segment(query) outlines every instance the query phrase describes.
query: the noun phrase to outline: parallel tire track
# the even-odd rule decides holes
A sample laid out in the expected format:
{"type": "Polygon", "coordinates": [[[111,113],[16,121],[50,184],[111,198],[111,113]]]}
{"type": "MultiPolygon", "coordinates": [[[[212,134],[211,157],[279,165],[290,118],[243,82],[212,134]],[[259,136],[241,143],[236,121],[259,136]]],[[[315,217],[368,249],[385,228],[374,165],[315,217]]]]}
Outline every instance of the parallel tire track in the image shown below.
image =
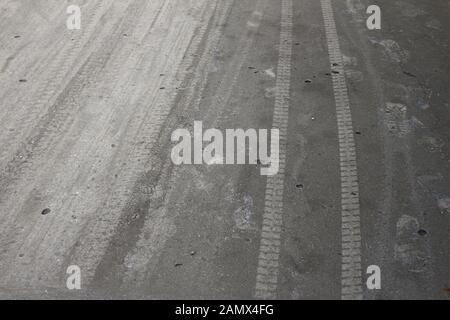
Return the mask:
{"type": "MultiPolygon", "coordinates": [[[[58,91],[64,79],[70,71],[70,68],[79,55],[82,48],[95,27],[106,1],[97,1],[94,6],[90,9],[90,13],[87,17],[81,30],[81,35],[74,34],[69,46],[65,47],[62,52],[52,64],[49,68],[48,77],[39,86],[35,95],[21,108],[13,108],[9,111],[17,117],[17,113],[21,114],[19,119],[15,123],[14,130],[4,135],[0,136],[0,145],[2,145],[0,152],[0,163],[4,164],[10,161],[16,161],[21,162],[24,157],[16,154],[17,147],[20,147],[20,139],[27,136],[35,126],[36,119],[42,119],[42,114],[47,115],[49,110],[45,110],[46,107],[58,91]],[[19,156],[18,159],[12,155],[19,156]]],[[[66,33],[70,36],[70,32],[66,33]]]]}
{"type": "MultiPolygon", "coordinates": [[[[181,104],[186,108],[198,108],[200,99],[195,99],[195,93],[201,95],[206,84],[207,74],[210,68],[211,60],[218,44],[221,34],[222,25],[229,12],[231,1],[210,2],[205,10],[204,15],[207,19],[202,22],[195,35],[185,55],[185,59],[177,74],[176,78],[180,81],[179,87],[189,89],[178,102],[173,101],[173,103],[181,104]],[[196,64],[195,60],[195,56],[202,42],[205,42],[205,48],[200,58],[196,64]],[[209,28],[215,28],[209,31],[208,36],[204,37],[209,28]]],[[[124,265],[125,273],[122,280],[122,289],[133,284],[143,284],[151,264],[154,265],[154,258],[166,240],[174,230],[169,218],[166,217],[163,209],[159,208],[156,212],[156,218],[154,217],[155,213],[151,212],[152,218],[146,217],[142,229],[133,249],[128,252],[124,258],[124,265]],[[144,235],[150,230],[151,230],[149,237],[144,235]]],[[[149,211],[159,201],[164,201],[165,196],[158,191],[159,185],[152,185],[150,197],[146,199],[150,204],[149,211]]],[[[162,160],[152,156],[146,169],[147,173],[152,172],[161,172],[165,170],[162,160]]],[[[166,185],[174,185],[179,178],[179,169],[175,167],[170,178],[166,185]]],[[[138,183],[133,190],[139,189],[138,183]]],[[[175,95],[171,98],[175,101],[175,95]]],[[[140,202],[137,199],[135,203],[140,202]]]]}
{"type": "MultiPolygon", "coordinates": [[[[61,264],[54,266],[48,258],[53,251],[68,252],[76,239],[77,234],[80,230],[71,226],[71,219],[67,212],[77,212],[82,225],[98,218],[89,214],[97,214],[104,210],[97,207],[106,205],[101,202],[105,193],[110,197],[114,191],[115,183],[106,179],[120,175],[121,179],[126,175],[121,172],[128,169],[119,166],[129,159],[130,146],[136,145],[137,141],[133,140],[132,136],[136,134],[135,127],[130,126],[128,119],[134,117],[141,120],[140,109],[145,107],[145,97],[157,95],[158,82],[160,77],[148,79],[148,71],[155,75],[152,65],[157,63],[155,56],[150,60],[148,52],[157,52],[161,45],[161,40],[156,41],[150,37],[161,22],[168,18],[170,1],[162,1],[159,6],[156,2],[146,9],[147,13],[152,19],[145,19],[133,29],[129,29],[127,35],[137,40],[127,43],[113,60],[102,78],[113,83],[113,87],[107,85],[99,89],[106,95],[110,94],[105,100],[106,109],[103,113],[101,123],[105,123],[100,132],[91,132],[87,154],[87,159],[82,163],[86,171],[81,181],[77,175],[73,175],[68,182],[73,194],[76,190],[87,196],[81,200],[75,197],[68,198],[63,194],[58,196],[55,205],[61,212],[66,213],[64,219],[55,221],[47,227],[45,237],[42,241],[41,247],[44,251],[36,262],[38,270],[51,270],[50,275],[54,278],[60,271],[61,264]],[[155,89],[150,93],[145,94],[134,87],[135,82],[153,83],[155,89]],[[133,73],[127,76],[123,75],[131,69],[142,70],[141,75],[137,76],[133,73]],[[120,146],[117,152],[113,152],[109,146],[117,142],[120,146]],[[144,94],[138,102],[134,102],[132,97],[140,94],[144,94]],[[58,243],[54,243],[53,239],[62,239],[58,243]],[[126,132],[118,139],[119,132],[126,132]],[[121,143],[117,140],[122,138],[125,140],[121,143]],[[88,197],[92,192],[96,197],[88,197]],[[97,182],[93,182],[95,176],[97,182]],[[51,227],[52,233],[48,232],[51,227]],[[106,164],[102,164],[107,159],[106,164]]],[[[146,11],[141,7],[140,14],[146,11]]],[[[72,263],[68,257],[67,263],[72,263]]],[[[72,160],[74,166],[76,161],[72,160]]]]}
{"type": "MultiPolygon", "coordinates": [[[[147,92],[142,97],[137,103],[137,110],[128,124],[127,134],[123,142],[134,147],[127,154],[123,154],[117,163],[124,162],[119,168],[121,175],[120,183],[111,186],[110,193],[104,207],[99,211],[105,213],[95,217],[86,230],[80,245],[74,248],[73,260],[83,268],[87,283],[90,282],[116,228],[122,214],[126,214],[123,209],[133,196],[139,196],[132,193],[136,182],[152,165],[152,148],[159,137],[159,133],[172,107],[177,93],[176,89],[181,83],[180,79],[184,79],[185,75],[176,76],[177,69],[182,75],[188,72],[194,58],[193,54],[196,50],[195,46],[199,44],[199,40],[190,45],[195,51],[184,52],[182,61],[166,60],[164,65],[159,66],[160,70],[173,70],[173,73],[164,73],[173,80],[167,87],[166,92],[161,94],[159,88],[153,87],[147,92]],[[153,97],[149,102],[149,97],[153,97]],[[145,141],[145,143],[138,142],[145,141]]],[[[186,35],[185,31],[194,29],[191,21],[178,21],[179,26],[173,27],[177,34],[170,50],[170,54],[180,54],[180,50],[184,50],[189,45],[192,34],[186,35]]]]}
{"type": "Polygon", "coordinates": [[[359,191],[356,152],[352,119],[344,70],[344,65],[341,52],[334,18],[332,5],[330,0],[321,0],[322,11],[323,15],[331,67],[333,71],[332,77],[336,106],[339,143],[341,181],[342,249],[341,292],[341,299],[362,299],[363,295],[362,282],[361,259],[361,245],[360,212],[359,191]]]}
{"type": "MultiPolygon", "coordinates": [[[[142,6],[144,2],[138,0],[128,7],[123,20],[117,24],[114,31],[110,37],[103,42],[98,51],[92,54],[59,96],[55,103],[51,106],[47,113],[36,127],[33,134],[27,139],[22,148],[18,150],[14,159],[7,164],[5,172],[0,179],[2,185],[8,187],[2,193],[3,196],[7,196],[15,186],[15,182],[30,172],[36,172],[37,169],[48,164],[50,156],[54,157],[57,155],[52,151],[58,146],[58,141],[69,129],[71,125],[75,120],[75,116],[82,107],[79,100],[82,95],[83,90],[93,85],[96,81],[105,65],[110,58],[114,49],[120,41],[122,36],[123,30],[128,30],[136,20],[136,17],[142,14],[142,6]]],[[[31,190],[38,176],[29,174],[27,175],[33,179],[28,179],[26,189],[31,190]]],[[[8,227],[12,222],[10,219],[2,223],[2,228],[8,227]]],[[[26,195],[29,193],[22,189],[21,194],[26,195]]],[[[9,207],[5,212],[13,212],[9,207]]],[[[11,205],[16,205],[15,200],[11,205]]],[[[116,72],[116,79],[118,76],[118,72],[116,72]]],[[[3,219],[8,218],[3,215],[3,219]]]]}
{"type": "MultiPolygon", "coordinates": [[[[52,162],[48,158],[54,159],[60,155],[53,149],[65,147],[62,142],[55,139],[61,137],[69,130],[77,114],[82,106],[79,105],[82,91],[94,87],[100,76],[106,77],[113,86],[117,85],[117,80],[121,75],[119,70],[133,49],[128,41],[118,57],[109,65],[110,60],[117,45],[121,41],[123,32],[132,28],[140,15],[144,12],[143,8],[148,4],[144,1],[136,0],[132,4],[127,6],[127,10],[123,17],[113,28],[113,32],[91,56],[76,74],[67,88],[68,92],[62,95],[62,100],[53,107],[57,108],[49,117],[50,129],[43,126],[40,133],[44,136],[39,140],[31,137],[31,141],[36,140],[35,147],[30,154],[24,165],[16,167],[12,166],[13,170],[23,174],[44,167],[44,173],[52,169],[52,162]],[[102,71],[108,63],[108,70],[102,71]],[[35,153],[39,156],[31,158],[35,153]]],[[[34,227],[34,231],[28,235],[21,246],[33,252],[37,252],[37,246],[43,241],[42,237],[53,227],[52,234],[54,236],[57,228],[51,222],[55,219],[47,219],[44,224],[42,220],[34,227]],[[35,250],[30,250],[32,246],[35,250]]],[[[4,231],[2,237],[2,243],[6,244],[11,242],[11,238],[17,236],[17,230],[10,227],[16,217],[12,216],[8,223],[3,223],[2,227],[4,231]]],[[[23,196],[27,196],[35,186],[32,182],[37,181],[40,177],[35,174],[27,176],[33,176],[33,181],[27,181],[27,185],[21,188],[23,196]]],[[[11,176],[16,180],[20,178],[19,174],[11,176]]],[[[114,108],[109,108],[109,115],[113,114],[114,108]]],[[[66,174],[76,175],[77,170],[66,174]]],[[[89,142],[98,141],[99,136],[89,142]]],[[[28,259],[20,259],[21,264],[28,259]]],[[[87,156],[97,153],[88,152],[87,156]]],[[[50,179],[41,177],[41,181],[50,179]]],[[[67,202],[67,199],[59,199],[59,200],[67,202]]],[[[66,192],[60,195],[67,196],[66,192]]],[[[45,181],[49,184],[53,181],[45,181]]],[[[32,255],[27,258],[32,259],[32,255]]]]}
{"type": "MultiPolygon", "coordinates": [[[[290,94],[291,63],[292,49],[292,31],[293,27],[292,16],[292,0],[282,0],[281,17],[281,27],[278,64],[276,84],[275,103],[273,121],[273,128],[279,128],[279,170],[276,175],[267,177],[264,209],[261,238],[259,253],[255,292],[255,298],[260,299],[276,299],[279,269],[279,260],[281,245],[281,235],[283,220],[283,199],[286,157],[286,151],[290,94]]],[[[276,143],[274,138],[271,144],[276,143]]]]}

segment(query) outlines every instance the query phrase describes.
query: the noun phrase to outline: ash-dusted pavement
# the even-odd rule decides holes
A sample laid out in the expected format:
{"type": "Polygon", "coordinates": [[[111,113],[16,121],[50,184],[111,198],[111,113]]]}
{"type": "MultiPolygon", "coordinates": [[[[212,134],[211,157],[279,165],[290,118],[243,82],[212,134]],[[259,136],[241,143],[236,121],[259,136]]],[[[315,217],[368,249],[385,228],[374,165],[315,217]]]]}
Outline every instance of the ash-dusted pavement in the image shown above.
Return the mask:
{"type": "Polygon", "coordinates": [[[381,10],[381,30],[368,30],[366,8],[375,3],[367,0],[123,0],[62,1],[54,0],[0,0],[0,299],[243,299],[262,298],[285,299],[449,299],[450,288],[450,151],[449,60],[450,0],[376,0],[381,10]],[[260,175],[260,165],[173,165],[171,133],[180,128],[193,129],[194,121],[202,121],[204,129],[269,129],[281,125],[281,170],[273,178],[260,175]],[[81,7],[81,30],[69,30],[66,25],[70,3],[81,7]],[[366,284],[368,267],[376,265],[381,271],[381,289],[369,290],[366,284]],[[82,287],[71,290],[67,287],[68,266],[79,266],[82,287]]]}

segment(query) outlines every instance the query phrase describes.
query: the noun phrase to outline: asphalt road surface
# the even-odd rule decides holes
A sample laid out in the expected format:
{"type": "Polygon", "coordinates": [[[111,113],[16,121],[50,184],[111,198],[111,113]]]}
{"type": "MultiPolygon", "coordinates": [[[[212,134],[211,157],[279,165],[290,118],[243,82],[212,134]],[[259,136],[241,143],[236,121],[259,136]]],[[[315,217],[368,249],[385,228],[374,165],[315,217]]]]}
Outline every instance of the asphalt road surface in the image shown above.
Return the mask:
{"type": "Polygon", "coordinates": [[[92,0],[0,0],[0,299],[81,299],[108,298],[167,299],[446,299],[450,298],[450,65],[449,61],[450,1],[446,0],[92,0]],[[172,161],[172,133],[178,129],[193,130],[194,121],[202,121],[204,129],[279,129],[279,170],[274,176],[261,175],[261,163],[232,165],[211,164],[177,165],[172,161]],[[368,30],[366,8],[374,4],[381,8],[381,29],[368,30]],[[69,29],[67,6],[76,4],[81,10],[81,29],[69,29]]]}

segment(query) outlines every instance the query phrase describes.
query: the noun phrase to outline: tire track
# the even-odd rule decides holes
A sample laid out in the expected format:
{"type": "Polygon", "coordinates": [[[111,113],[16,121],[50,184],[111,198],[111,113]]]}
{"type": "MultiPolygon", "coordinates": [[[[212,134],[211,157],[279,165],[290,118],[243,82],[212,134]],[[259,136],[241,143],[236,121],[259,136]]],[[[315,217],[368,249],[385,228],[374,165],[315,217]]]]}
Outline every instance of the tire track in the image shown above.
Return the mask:
{"type": "Polygon", "coordinates": [[[218,122],[223,121],[231,112],[227,105],[230,99],[233,90],[236,86],[238,80],[244,64],[248,60],[248,55],[252,47],[256,33],[260,25],[262,18],[265,5],[265,2],[261,0],[256,0],[255,8],[246,24],[246,32],[240,39],[238,49],[218,89],[211,104],[215,111],[215,112],[208,111],[208,116],[205,122],[212,127],[216,126],[218,122]]]}
{"type": "MultiPolygon", "coordinates": [[[[174,221],[175,217],[167,212],[168,204],[170,197],[163,185],[173,186],[184,180],[183,169],[175,167],[172,172],[169,184],[158,182],[153,187],[154,192],[150,200],[149,217],[145,221],[135,248],[124,259],[126,273],[125,282],[129,284],[145,283],[145,278],[150,274],[156,264],[156,258],[169,237],[177,232],[174,221]]],[[[237,52],[220,85],[216,92],[208,114],[209,118],[216,124],[227,111],[226,105],[235,86],[243,65],[246,60],[262,17],[262,10],[267,2],[258,0],[255,5],[255,9],[247,24],[247,32],[241,37],[238,47],[242,49],[237,52]]],[[[190,88],[196,88],[196,94],[191,94],[192,91],[186,93],[186,98],[182,101],[195,101],[191,103],[181,103],[193,113],[199,109],[201,97],[205,89],[209,73],[212,67],[212,58],[223,32],[221,26],[227,17],[234,2],[230,1],[219,10],[217,30],[210,32],[207,42],[194,77],[191,82],[184,84],[190,88]]],[[[163,178],[168,175],[169,168],[159,163],[160,169],[156,172],[162,172],[163,178]]],[[[160,176],[157,180],[163,181],[160,176]]],[[[169,156],[167,161],[171,161],[169,156]]]]}
{"type": "MultiPolygon", "coordinates": [[[[29,135],[31,130],[35,127],[36,119],[41,119],[42,114],[46,115],[48,111],[44,111],[46,107],[60,88],[71,67],[78,56],[82,48],[95,27],[103,8],[107,2],[99,1],[90,9],[90,15],[86,18],[81,31],[81,35],[78,37],[74,31],[68,33],[72,35],[73,40],[69,44],[50,66],[47,79],[40,84],[35,95],[20,109],[15,108],[10,111],[14,114],[13,121],[15,130],[7,133],[6,135],[0,136],[0,145],[2,145],[0,152],[0,163],[6,163],[18,160],[11,155],[17,155],[15,151],[20,144],[20,140],[29,135]]],[[[19,155],[19,160],[23,159],[19,155]]]]}
{"type": "MultiPolygon", "coordinates": [[[[151,265],[155,265],[154,258],[175,229],[172,219],[168,217],[164,208],[167,207],[165,189],[160,185],[163,177],[170,179],[164,185],[174,185],[179,178],[179,171],[177,167],[173,169],[171,177],[168,176],[169,169],[164,165],[161,158],[152,156],[150,161],[151,165],[147,170],[146,176],[155,176],[151,173],[159,173],[158,177],[153,177],[154,182],[149,187],[151,191],[149,197],[132,201],[132,211],[139,207],[148,206],[148,214],[151,210],[151,217],[146,217],[132,247],[123,259],[125,272],[122,281],[122,290],[128,286],[143,283],[151,265]],[[149,205],[141,205],[144,201],[149,205]],[[144,234],[150,234],[149,239],[144,234]]],[[[206,84],[207,73],[210,68],[212,57],[220,39],[223,22],[228,15],[231,1],[220,1],[219,4],[210,2],[204,15],[212,23],[202,23],[192,42],[186,55],[185,66],[180,68],[177,77],[181,81],[180,86],[189,90],[186,94],[181,93],[184,98],[173,103],[197,110],[200,99],[195,100],[196,87],[202,92],[206,84]],[[195,54],[203,41],[206,42],[203,52],[193,71],[185,72],[195,64],[195,54]],[[217,28],[210,32],[204,40],[207,28],[217,24],[217,28]],[[190,77],[191,73],[194,77],[190,77]]],[[[146,186],[149,182],[139,182],[146,186]]],[[[118,236],[123,236],[123,231],[118,233],[118,236]]],[[[135,190],[140,186],[136,185],[135,190]]],[[[163,154],[159,155],[164,158],[163,154]]]]}
{"type": "MultiPolygon", "coordinates": [[[[146,164],[151,155],[152,147],[157,139],[161,128],[170,110],[175,98],[178,80],[168,83],[168,89],[163,94],[157,85],[162,85],[162,81],[155,78],[154,85],[146,91],[136,103],[136,110],[121,138],[120,144],[131,146],[115,157],[108,171],[120,173],[120,181],[108,187],[106,193],[107,197],[103,203],[104,207],[98,207],[98,212],[94,215],[91,209],[86,208],[88,212],[92,212],[92,219],[88,223],[80,236],[79,244],[74,247],[69,262],[78,264],[82,268],[87,284],[93,277],[98,264],[101,260],[117,227],[125,207],[133,193],[133,187],[140,176],[144,174],[150,164],[146,164]]],[[[165,74],[167,78],[176,79],[175,73],[177,69],[186,72],[192,63],[189,56],[180,64],[185,52],[185,48],[189,45],[196,22],[186,18],[183,9],[190,4],[181,5],[176,1],[170,1],[171,5],[165,14],[169,16],[178,17],[170,27],[162,49],[165,60],[158,58],[154,65],[153,74],[165,74]]],[[[80,206],[85,207],[90,201],[80,206]]]]}
{"type": "MultiPolygon", "coordinates": [[[[116,26],[116,30],[110,38],[109,41],[104,42],[102,49],[92,55],[91,60],[95,65],[87,63],[85,66],[84,70],[90,70],[90,73],[95,73],[99,71],[95,66],[101,66],[102,69],[109,59],[115,47],[114,41],[118,40],[123,30],[127,30],[132,27],[137,16],[141,15],[143,11],[141,5],[146,6],[146,2],[140,1],[136,1],[128,8],[127,15],[121,15],[129,19],[124,20],[116,26]]],[[[35,250],[31,248],[40,244],[39,237],[41,241],[46,234],[46,232],[54,225],[47,220],[45,223],[43,222],[35,226],[35,231],[30,234],[22,248],[28,248],[28,252],[34,252],[35,250]]],[[[128,55],[133,51],[129,44],[120,54],[105,74],[110,82],[116,85],[118,77],[120,76],[119,67],[123,69],[123,61],[126,61],[128,55]]],[[[92,85],[98,77],[98,75],[87,80],[85,76],[76,81],[81,81],[81,83],[87,83],[92,85]]],[[[47,171],[52,171],[52,165],[47,163],[47,171]]],[[[56,158],[62,156],[54,151],[53,157],[56,158]]],[[[64,148],[64,143],[60,141],[59,144],[59,149],[64,148]]],[[[48,157],[43,159],[43,161],[48,162],[49,155],[45,155],[48,157]]],[[[61,197],[67,196],[66,193],[61,192],[61,197]]],[[[32,185],[28,189],[29,192],[34,189],[32,185]]],[[[78,171],[77,167],[73,171],[73,175],[78,171]]],[[[47,183],[49,183],[53,180],[47,178],[47,183]]],[[[67,199],[54,200],[57,201],[62,202],[67,199]]],[[[61,135],[61,131],[54,134],[56,135],[61,135]]],[[[45,171],[40,175],[45,177],[45,171]]],[[[143,59],[142,52],[138,52],[141,54],[141,60],[143,59]]],[[[21,190],[28,188],[25,185],[21,190]]],[[[50,243],[48,247],[52,248],[53,247],[50,243]]],[[[48,143],[49,148],[52,143],[48,143]]],[[[145,33],[147,30],[141,30],[145,33]]],[[[22,258],[21,261],[27,260],[22,258]]],[[[71,128],[67,125],[67,129],[71,128]]],[[[13,233],[17,233],[15,229],[13,233]]],[[[34,168],[33,171],[38,169],[34,168]]],[[[123,93],[123,90],[119,92],[123,93]]],[[[41,163],[43,166],[45,163],[41,163]]],[[[76,112],[77,110],[72,111],[76,112]]]]}
{"type": "Polygon", "coordinates": [[[340,158],[341,184],[341,208],[342,222],[341,226],[342,240],[341,299],[363,299],[361,261],[361,245],[360,212],[359,191],[356,152],[356,147],[354,139],[351,111],[349,102],[348,93],[344,70],[344,64],[338,38],[332,7],[330,0],[321,0],[321,4],[324,21],[330,61],[332,71],[332,79],[336,105],[340,158]]]}
{"type": "MultiPolygon", "coordinates": [[[[130,47],[128,51],[132,55],[128,62],[124,65],[122,57],[128,53],[121,53],[113,64],[121,67],[114,73],[114,78],[124,77],[122,72],[127,72],[131,69],[144,70],[143,75],[137,77],[133,75],[129,76],[127,80],[116,84],[115,95],[109,97],[105,106],[111,105],[115,107],[106,111],[105,120],[101,121],[106,124],[100,133],[92,131],[92,139],[87,154],[93,154],[85,162],[84,168],[75,170],[87,172],[81,178],[77,176],[72,177],[72,181],[67,183],[71,186],[72,194],[77,190],[82,194],[87,195],[91,192],[95,195],[94,199],[88,197],[81,200],[72,196],[68,202],[66,195],[57,194],[56,206],[63,212],[79,212],[81,225],[88,224],[90,219],[89,213],[104,199],[105,188],[108,194],[112,192],[114,185],[110,181],[112,175],[117,177],[122,169],[113,163],[121,163],[126,160],[128,150],[113,152],[109,146],[115,143],[119,145],[136,144],[133,140],[125,142],[116,137],[126,130],[127,120],[139,107],[143,107],[143,103],[133,102],[133,96],[139,96],[138,90],[134,88],[133,83],[156,83],[158,79],[154,77],[149,79],[144,76],[152,70],[152,66],[159,63],[154,58],[149,60],[148,53],[157,50],[161,43],[161,39],[153,39],[149,36],[153,33],[164,32],[160,30],[154,30],[159,24],[169,18],[168,1],[163,1],[160,6],[149,8],[146,17],[153,16],[150,26],[141,27],[146,30],[137,31],[129,36],[139,39],[139,48],[130,47]],[[112,159],[106,164],[102,164],[104,159],[112,159]],[[119,155],[122,151],[126,155],[119,155]],[[117,122],[120,128],[115,127],[117,122]],[[140,34],[146,34],[142,38],[140,34]],[[166,12],[161,16],[162,11],[166,12]]],[[[40,270],[53,270],[52,275],[65,272],[54,267],[48,259],[52,251],[68,252],[71,246],[73,246],[79,229],[71,227],[70,218],[67,214],[64,221],[54,222],[53,226],[57,229],[46,235],[41,246],[45,251],[38,264],[40,270]],[[61,242],[54,244],[53,238],[62,238],[61,242]]],[[[109,90],[107,86],[100,90],[105,92],[109,90]]],[[[157,95],[155,89],[151,94],[157,95]]],[[[105,80],[110,78],[106,75],[105,80]]],[[[76,159],[73,164],[76,166],[76,159]]]]}
{"type": "MultiPolygon", "coordinates": [[[[34,131],[26,141],[23,146],[16,154],[13,160],[6,165],[5,172],[0,179],[2,185],[7,187],[2,190],[2,198],[3,202],[13,190],[21,189],[21,197],[26,196],[33,186],[35,179],[39,177],[36,173],[39,169],[52,161],[56,155],[53,149],[58,146],[58,141],[69,129],[75,120],[77,114],[82,107],[80,99],[83,95],[83,90],[96,82],[102,70],[109,59],[124,28],[129,28],[130,24],[134,21],[134,16],[127,21],[122,20],[122,23],[117,25],[113,34],[108,40],[104,41],[99,51],[92,54],[59,96],[55,104],[51,106],[48,112],[36,127],[34,131]],[[23,176],[27,177],[26,185],[16,188],[15,182],[20,180],[23,176]]],[[[17,199],[14,200],[4,212],[14,212],[13,208],[17,205],[17,199]]],[[[130,7],[130,12],[124,17],[130,17],[133,10],[135,14],[141,12],[139,7],[130,7]]],[[[7,221],[2,220],[2,227],[9,227],[12,221],[7,221]]]]}
{"type": "MultiPolygon", "coordinates": [[[[290,93],[291,64],[292,50],[292,30],[293,26],[292,17],[292,12],[293,8],[292,0],[282,0],[281,5],[281,26],[277,75],[275,90],[275,103],[273,121],[272,127],[279,129],[279,170],[276,175],[267,177],[263,218],[255,290],[255,299],[277,299],[277,291],[279,267],[279,260],[281,244],[281,230],[283,222],[283,200],[286,154],[286,150],[290,93]]],[[[272,139],[272,143],[271,150],[273,150],[276,139],[272,139]]]]}

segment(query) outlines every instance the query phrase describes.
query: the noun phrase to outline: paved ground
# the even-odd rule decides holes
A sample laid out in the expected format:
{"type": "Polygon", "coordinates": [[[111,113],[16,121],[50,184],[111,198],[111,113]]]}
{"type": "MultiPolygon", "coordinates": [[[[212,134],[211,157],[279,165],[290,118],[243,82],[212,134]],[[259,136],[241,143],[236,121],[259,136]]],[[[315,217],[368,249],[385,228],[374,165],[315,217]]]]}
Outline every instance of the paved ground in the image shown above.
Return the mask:
{"type": "Polygon", "coordinates": [[[55,0],[0,0],[0,298],[137,298],[248,299],[252,298],[317,299],[449,299],[450,276],[450,169],[449,60],[450,0],[376,0],[382,11],[381,31],[366,29],[366,8],[373,2],[365,0],[123,0],[70,1],[82,8],[81,30],[67,30],[67,2],[55,0]],[[171,159],[171,133],[178,128],[192,129],[194,121],[203,121],[204,128],[280,128],[280,170],[276,176],[261,176],[260,165],[174,165],[171,159]],[[81,290],[66,289],[67,268],[73,264],[81,268],[81,290]],[[373,264],[381,268],[381,290],[368,290],[366,269],[373,264]]]}

